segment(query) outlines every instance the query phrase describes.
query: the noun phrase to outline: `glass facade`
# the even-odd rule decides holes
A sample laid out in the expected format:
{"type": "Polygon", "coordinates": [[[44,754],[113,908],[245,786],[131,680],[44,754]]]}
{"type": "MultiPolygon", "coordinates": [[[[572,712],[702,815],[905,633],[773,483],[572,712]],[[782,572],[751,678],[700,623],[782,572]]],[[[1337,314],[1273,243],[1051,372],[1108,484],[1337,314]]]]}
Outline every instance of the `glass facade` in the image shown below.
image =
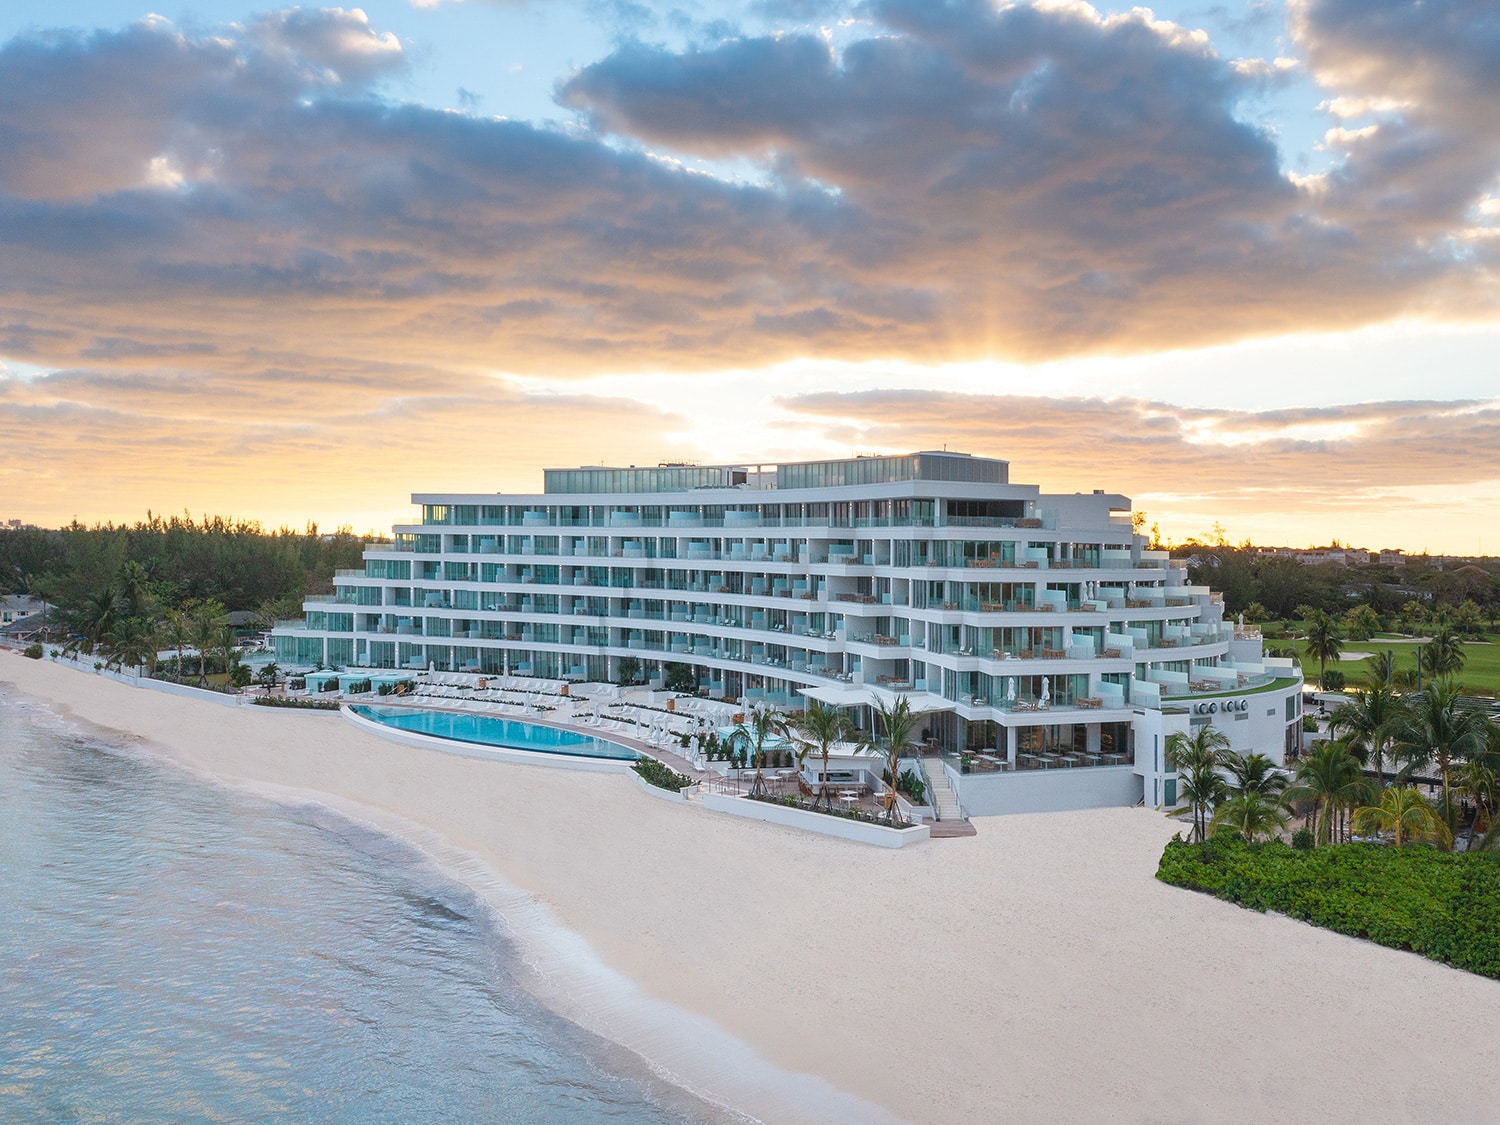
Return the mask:
{"type": "Polygon", "coordinates": [[[822,489],[920,480],[968,483],[1003,484],[1008,482],[1008,462],[957,454],[937,453],[920,453],[897,456],[881,456],[779,465],[777,469],[777,489],[822,489]]]}
{"type": "Polygon", "coordinates": [[[664,465],[655,467],[550,469],[544,470],[544,491],[549,494],[588,494],[677,492],[703,488],[727,488],[745,484],[749,475],[744,467],[733,466],[664,465]]]}

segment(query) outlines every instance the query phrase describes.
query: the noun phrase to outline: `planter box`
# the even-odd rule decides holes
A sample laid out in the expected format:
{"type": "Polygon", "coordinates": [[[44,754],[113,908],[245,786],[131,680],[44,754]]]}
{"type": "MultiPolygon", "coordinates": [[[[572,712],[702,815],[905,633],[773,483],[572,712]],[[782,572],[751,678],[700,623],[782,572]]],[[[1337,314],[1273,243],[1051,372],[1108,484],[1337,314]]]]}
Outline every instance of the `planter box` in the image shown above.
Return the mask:
{"type": "Polygon", "coordinates": [[[704,792],[700,802],[709,810],[815,832],[856,842],[891,848],[897,848],[930,839],[930,827],[924,824],[898,829],[746,798],[704,792]]]}
{"type": "Polygon", "coordinates": [[[688,800],[685,791],[669,790],[654,785],[642,778],[633,768],[629,774],[639,787],[654,797],[674,803],[685,804],[688,800]]]}

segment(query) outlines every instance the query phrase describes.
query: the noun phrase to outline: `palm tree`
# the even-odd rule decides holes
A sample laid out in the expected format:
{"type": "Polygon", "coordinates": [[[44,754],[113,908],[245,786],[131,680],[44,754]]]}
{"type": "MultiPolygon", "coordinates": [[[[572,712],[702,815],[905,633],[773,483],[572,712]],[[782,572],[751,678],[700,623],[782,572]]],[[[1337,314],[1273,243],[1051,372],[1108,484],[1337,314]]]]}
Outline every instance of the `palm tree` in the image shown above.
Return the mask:
{"type": "Polygon", "coordinates": [[[1454,677],[1461,672],[1466,659],[1463,649],[1463,642],[1450,625],[1444,624],[1434,629],[1429,640],[1421,649],[1423,666],[1433,678],[1454,677]]]}
{"type": "Polygon", "coordinates": [[[239,669],[243,662],[243,656],[232,627],[226,625],[221,628],[218,642],[216,648],[222,658],[228,683],[234,686],[238,686],[239,669]]]}
{"type": "Polygon", "coordinates": [[[1368,641],[1372,634],[1380,628],[1379,616],[1373,608],[1365,603],[1353,607],[1344,614],[1345,629],[1350,640],[1368,641]]]}
{"type": "Polygon", "coordinates": [[[199,653],[199,685],[206,684],[206,662],[209,651],[219,645],[221,630],[225,613],[223,605],[215,599],[206,599],[192,604],[189,620],[189,640],[199,653]]]}
{"type": "Polygon", "coordinates": [[[820,804],[832,811],[832,793],[827,781],[829,760],[832,748],[839,743],[855,740],[856,735],[852,718],[847,711],[810,700],[802,716],[797,720],[796,729],[799,743],[808,751],[817,753],[822,761],[819,789],[812,806],[815,810],[820,804]]]}
{"type": "Polygon", "coordinates": [[[1329,733],[1336,737],[1342,736],[1344,743],[1366,764],[1374,764],[1378,785],[1384,785],[1383,766],[1390,751],[1392,742],[1405,718],[1405,708],[1400,697],[1387,681],[1371,677],[1353,699],[1336,707],[1329,720],[1329,733]]]}
{"type": "Polygon", "coordinates": [[[1467,838],[1468,850],[1474,850],[1475,837],[1482,823],[1487,827],[1492,820],[1497,797],[1500,793],[1500,780],[1491,764],[1495,759],[1493,754],[1487,754],[1484,758],[1476,757],[1464,763],[1457,771],[1457,788],[1462,793],[1474,799],[1475,805],[1474,815],[1468,826],[1467,838]]]}
{"type": "Polygon", "coordinates": [[[1415,634],[1422,623],[1427,620],[1429,613],[1428,609],[1421,601],[1411,600],[1404,604],[1400,612],[1400,616],[1407,629],[1408,633],[1415,634]]]}
{"type": "Polygon", "coordinates": [[[1377,805],[1360,807],[1355,810],[1352,822],[1355,830],[1364,833],[1394,831],[1394,844],[1399,847],[1405,839],[1430,839],[1444,847],[1451,846],[1452,834],[1442,816],[1413,786],[1392,786],[1384,790],[1377,805]]]}
{"type": "Polygon", "coordinates": [[[1281,799],[1277,796],[1251,789],[1236,793],[1215,807],[1210,829],[1211,835],[1223,829],[1239,832],[1248,842],[1277,833],[1285,828],[1288,819],[1281,799]]]}
{"type": "Polygon", "coordinates": [[[1228,782],[1231,794],[1236,797],[1252,794],[1268,798],[1278,798],[1286,787],[1287,781],[1270,758],[1260,753],[1241,755],[1231,750],[1226,750],[1220,754],[1221,764],[1230,776],[1228,782]]]}
{"type": "Polygon", "coordinates": [[[92,653],[95,646],[103,642],[103,638],[112,630],[121,611],[121,599],[114,587],[110,585],[89,594],[80,608],[79,615],[79,624],[84,640],[80,646],[85,653],[92,653]]]}
{"type": "Polygon", "coordinates": [[[1464,634],[1471,635],[1479,631],[1479,627],[1483,621],[1483,613],[1478,605],[1471,599],[1467,599],[1456,608],[1454,614],[1454,622],[1464,634]]]}
{"type": "Polygon", "coordinates": [[[131,617],[149,618],[155,615],[156,608],[149,584],[149,575],[139,562],[130,559],[122,566],[115,583],[124,608],[131,617]]]}
{"type": "Polygon", "coordinates": [[[143,665],[154,666],[158,639],[153,629],[140,617],[124,617],[117,620],[109,633],[102,638],[101,644],[108,657],[109,662],[122,669],[127,664],[136,667],[143,665]]]}
{"type": "Polygon", "coordinates": [[[1307,653],[1319,662],[1321,684],[1328,662],[1337,660],[1342,650],[1342,634],[1336,619],[1323,611],[1319,610],[1313,612],[1307,623],[1306,644],[1307,653]]]}
{"type": "Polygon", "coordinates": [[[1366,682],[1371,684],[1379,682],[1389,686],[1393,685],[1395,678],[1394,654],[1388,649],[1385,653],[1378,653],[1366,658],[1364,662],[1366,670],[1366,682]]]}
{"type": "Polygon", "coordinates": [[[165,615],[163,629],[163,639],[168,646],[176,649],[176,665],[175,674],[178,680],[182,679],[183,657],[183,649],[188,644],[190,636],[190,620],[187,614],[178,609],[168,609],[165,615]]]}
{"type": "Polygon", "coordinates": [[[1411,700],[1408,712],[1397,736],[1397,748],[1408,760],[1407,773],[1430,763],[1437,766],[1441,774],[1443,790],[1441,810],[1445,822],[1451,831],[1454,823],[1450,789],[1450,776],[1455,762],[1480,755],[1486,747],[1493,726],[1482,712],[1459,706],[1459,687],[1450,680],[1439,680],[1431,683],[1411,700]]]}
{"type": "Polygon", "coordinates": [[[898,695],[893,705],[877,704],[875,714],[883,731],[878,737],[877,746],[886,757],[886,767],[892,780],[886,799],[886,820],[892,824],[901,823],[895,787],[900,770],[900,760],[918,731],[921,721],[920,715],[911,710],[909,699],[904,695],[898,695]]]}
{"type": "Polygon", "coordinates": [[[1228,796],[1228,786],[1219,771],[1223,755],[1229,751],[1228,737],[1208,723],[1191,733],[1174,732],[1166,737],[1165,748],[1166,760],[1179,774],[1179,798],[1189,801],[1193,816],[1193,841],[1200,842],[1205,838],[1209,812],[1228,796]]]}
{"type": "Polygon", "coordinates": [[[1314,835],[1316,843],[1331,843],[1336,835],[1335,826],[1342,811],[1363,800],[1369,789],[1358,762],[1346,746],[1337,741],[1322,744],[1299,762],[1295,783],[1284,792],[1288,801],[1311,798],[1314,802],[1314,835]]]}
{"type": "Polygon", "coordinates": [[[785,717],[771,710],[755,710],[748,721],[739,723],[729,735],[730,748],[743,748],[757,771],[751,791],[751,796],[764,796],[766,791],[763,772],[765,747],[768,742],[786,736],[788,729],[785,717]]]}

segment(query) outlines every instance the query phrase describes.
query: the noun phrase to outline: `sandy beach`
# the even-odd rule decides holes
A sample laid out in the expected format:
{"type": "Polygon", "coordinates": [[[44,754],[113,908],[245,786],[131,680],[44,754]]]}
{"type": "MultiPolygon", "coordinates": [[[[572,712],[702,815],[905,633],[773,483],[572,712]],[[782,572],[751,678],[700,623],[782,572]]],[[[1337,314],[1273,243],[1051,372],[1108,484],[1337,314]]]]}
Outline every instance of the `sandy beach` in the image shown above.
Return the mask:
{"type": "Polygon", "coordinates": [[[494,872],[493,898],[533,941],[536,969],[563,1013],[620,1041],[707,1094],[765,1121],[892,1118],[914,1122],[1471,1122],[1500,1096],[1500,1077],[1481,1061],[1500,1033],[1500,985],[1419,959],[1160,885],[1152,873],[1176,824],[1141,808],[980,819],[978,835],[887,851],[656,801],[626,777],[486,762],[396,744],[362,732],[335,715],[255,708],[232,709],[157,694],[0,651],[0,683],[229,783],[323,801],[469,863],[473,880],[494,872]],[[711,1061],[719,1030],[751,1048],[773,1069],[711,1061]],[[620,989],[584,988],[574,970],[587,962],[596,981],[619,975],[620,989]],[[566,928],[526,927],[528,911],[566,928]]]}

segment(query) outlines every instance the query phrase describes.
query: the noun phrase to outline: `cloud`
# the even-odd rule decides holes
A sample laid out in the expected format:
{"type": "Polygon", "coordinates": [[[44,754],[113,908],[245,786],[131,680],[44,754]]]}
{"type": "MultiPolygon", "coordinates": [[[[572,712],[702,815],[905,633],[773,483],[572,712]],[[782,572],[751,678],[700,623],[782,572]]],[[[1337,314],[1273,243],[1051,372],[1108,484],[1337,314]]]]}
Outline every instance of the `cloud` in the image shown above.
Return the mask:
{"type": "Polygon", "coordinates": [[[1379,232],[1398,232],[1411,248],[1440,242],[1463,231],[1466,214],[1496,181],[1500,166],[1500,11],[1487,0],[1452,0],[1436,5],[1419,0],[1292,0],[1288,7],[1290,28],[1316,79],[1334,95],[1324,105],[1340,122],[1374,118],[1362,127],[1333,129],[1348,157],[1331,179],[1323,203],[1326,215],[1373,244],[1394,251],[1393,241],[1379,232]]]}
{"type": "MultiPolygon", "coordinates": [[[[1306,328],[1339,328],[1435,307],[1487,317],[1486,261],[1434,239],[1434,215],[1380,224],[1365,177],[1301,188],[1281,172],[1273,139],[1236,118],[1239,101],[1260,82],[1217,55],[1204,35],[1138,10],[1106,16],[1087,6],[878,0],[853,38],[838,48],[815,32],[737,39],[683,52],[630,43],[572,76],[558,92],[594,129],[560,130],[388,102],[379,83],[404,65],[401,45],[355,10],[288,10],[202,36],[153,20],[119,32],[18,38],[0,51],[0,309],[38,349],[15,357],[62,366],[100,359],[96,338],[121,340],[114,354],[169,354],[182,334],[212,338],[218,356],[356,357],[554,374],[650,368],[696,369],[809,355],[937,361],[1180,347],[1306,328]],[[761,181],[737,184],[690,171],[661,153],[759,162],[761,181]]],[[[1351,168],[1376,140],[1348,123],[1351,168]]],[[[1428,87],[1350,93],[1420,99],[1428,87]]],[[[1320,9],[1307,11],[1304,34],[1321,43],[1320,9]]]]}
{"type": "Polygon", "coordinates": [[[82,199],[150,185],[153,167],[165,162],[198,179],[211,175],[218,160],[232,152],[238,130],[273,108],[294,105],[297,99],[321,94],[362,95],[373,81],[403,66],[402,48],[393,35],[374,32],[362,11],[291,9],[227,29],[229,34],[191,37],[156,17],[119,32],[59,32],[12,40],[0,49],[0,187],[15,197],[32,200],[82,199]]]}
{"type": "MultiPolygon", "coordinates": [[[[1255,411],[1185,407],[1143,398],[1054,398],[913,391],[873,391],[858,393],[816,393],[785,397],[783,407],[851,448],[911,449],[936,447],[939,443],[1012,460],[1015,479],[1034,480],[1039,466],[1050,488],[1070,490],[1105,486],[1129,493],[1194,497],[1199,503],[1230,502],[1240,513],[1265,509],[1268,492],[1309,490],[1310,494],[1365,502],[1394,490],[1438,486],[1458,491],[1475,484],[1500,482],[1500,400],[1378,402],[1255,411]],[[1107,475],[1108,480],[1080,479],[1082,473],[1107,475]]],[[[1306,508],[1306,498],[1288,500],[1288,509],[1306,508]]]]}
{"type": "MultiPolygon", "coordinates": [[[[946,343],[961,355],[1051,356],[1085,350],[1145,350],[1313,327],[1341,327],[1434,307],[1434,293],[1467,288],[1470,313],[1493,315],[1481,265],[1432,242],[1430,215],[1405,226],[1371,220],[1382,185],[1359,177],[1332,211],[1323,213],[1321,185],[1306,190],[1283,172],[1273,138],[1238,120],[1239,103],[1266,80],[1256,69],[1220,59],[1203,34],[1157,19],[1143,9],[1105,16],[1084,4],[1046,6],[882,0],[865,7],[883,33],[837,49],[816,33],[744,38],[685,53],[634,43],[581,70],[559,92],[599,130],[681,152],[758,160],[778,182],[819,184],[835,190],[842,207],[858,208],[873,236],[861,261],[866,280],[898,277],[935,312],[905,325],[906,354],[928,359],[946,343]]],[[[810,308],[801,317],[836,318],[837,309],[810,308]]]]}

